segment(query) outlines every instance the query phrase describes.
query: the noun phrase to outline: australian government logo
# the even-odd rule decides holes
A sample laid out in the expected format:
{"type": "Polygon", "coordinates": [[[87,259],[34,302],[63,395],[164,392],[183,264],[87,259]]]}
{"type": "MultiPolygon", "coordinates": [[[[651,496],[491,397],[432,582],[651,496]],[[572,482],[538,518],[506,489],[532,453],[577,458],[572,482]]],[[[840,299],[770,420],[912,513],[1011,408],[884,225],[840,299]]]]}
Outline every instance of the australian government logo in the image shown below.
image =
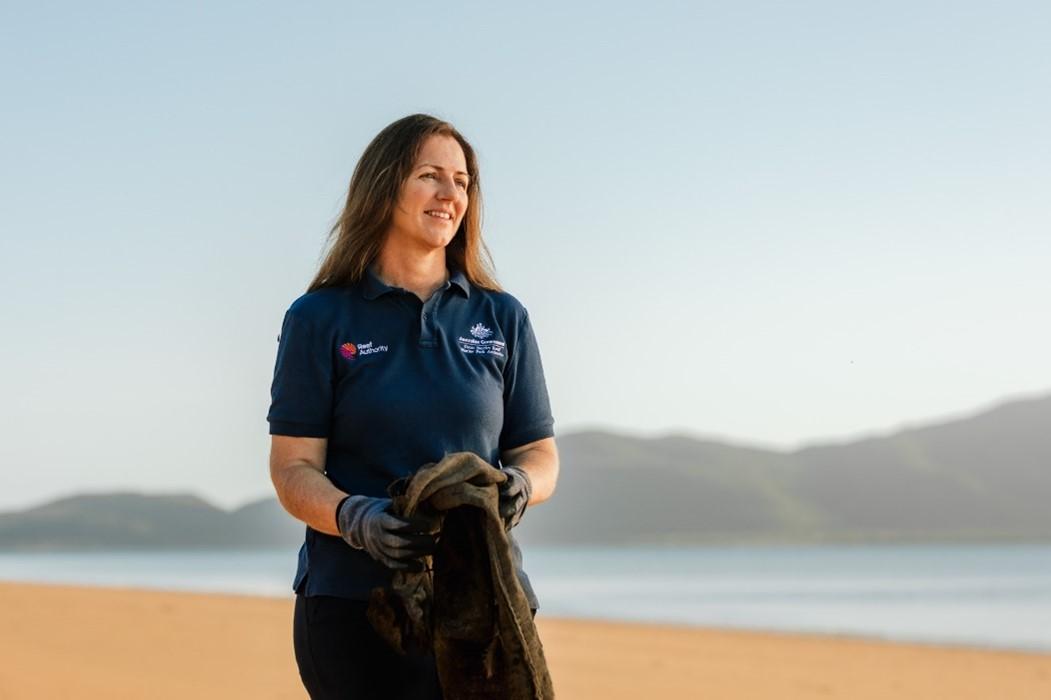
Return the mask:
{"type": "Polygon", "coordinates": [[[499,357],[505,357],[505,344],[502,340],[491,339],[493,332],[481,323],[477,323],[468,330],[471,337],[458,336],[458,344],[461,351],[465,354],[478,354],[493,355],[499,357]]]}
{"type": "Polygon", "coordinates": [[[353,360],[361,356],[365,356],[382,352],[388,352],[389,349],[387,345],[377,345],[372,341],[365,343],[354,343],[348,342],[341,345],[339,350],[341,355],[348,360],[353,360]]]}

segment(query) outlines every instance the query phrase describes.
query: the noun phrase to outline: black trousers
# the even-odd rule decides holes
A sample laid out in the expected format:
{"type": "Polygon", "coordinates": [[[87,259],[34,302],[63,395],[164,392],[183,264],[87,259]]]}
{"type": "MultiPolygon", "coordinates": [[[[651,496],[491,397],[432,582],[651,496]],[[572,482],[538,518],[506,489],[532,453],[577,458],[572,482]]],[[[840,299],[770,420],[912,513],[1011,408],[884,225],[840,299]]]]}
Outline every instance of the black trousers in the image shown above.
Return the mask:
{"type": "Polygon", "coordinates": [[[301,679],[312,700],[388,699],[441,700],[442,696],[433,653],[425,656],[401,655],[391,649],[374,630],[365,615],[368,602],[328,596],[309,596],[297,595],[293,623],[294,651],[301,679]]]}
{"type": "Polygon", "coordinates": [[[293,636],[295,655],[301,679],[312,700],[380,699],[385,700],[442,700],[434,654],[402,656],[388,647],[386,643],[374,630],[366,617],[367,602],[327,596],[309,596],[297,595],[294,609],[293,636]]]}

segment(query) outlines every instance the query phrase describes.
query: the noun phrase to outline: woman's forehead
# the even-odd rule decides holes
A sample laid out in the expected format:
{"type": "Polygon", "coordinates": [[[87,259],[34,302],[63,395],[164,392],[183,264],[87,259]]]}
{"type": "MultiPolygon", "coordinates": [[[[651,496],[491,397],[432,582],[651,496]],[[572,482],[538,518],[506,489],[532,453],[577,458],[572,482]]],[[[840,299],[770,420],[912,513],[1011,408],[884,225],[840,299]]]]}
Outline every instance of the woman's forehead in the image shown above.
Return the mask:
{"type": "Polygon", "coordinates": [[[466,174],[467,169],[465,155],[458,141],[451,136],[439,135],[431,135],[421,145],[416,161],[416,166],[430,165],[446,170],[454,170],[466,174]]]}

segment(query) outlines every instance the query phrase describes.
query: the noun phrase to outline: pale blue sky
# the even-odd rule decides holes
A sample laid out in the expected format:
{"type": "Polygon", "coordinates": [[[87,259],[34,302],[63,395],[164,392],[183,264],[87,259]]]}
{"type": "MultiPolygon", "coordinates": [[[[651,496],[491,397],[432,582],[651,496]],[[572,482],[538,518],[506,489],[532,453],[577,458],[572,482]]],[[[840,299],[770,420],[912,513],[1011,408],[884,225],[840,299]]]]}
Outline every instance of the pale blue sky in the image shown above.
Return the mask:
{"type": "Polygon", "coordinates": [[[646,436],[674,431],[782,447],[847,437],[982,408],[1003,398],[1051,390],[1048,314],[1051,147],[1051,10],[1046,3],[890,2],[584,4],[542,3],[506,10],[489,3],[258,3],[39,3],[0,8],[0,226],[3,424],[1,510],[80,490],[192,490],[226,507],[272,492],[267,474],[269,386],[282,313],[309,281],[359,153],[381,127],[419,110],[451,120],[480,152],[487,238],[502,281],[531,311],[545,362],[558,433],[599,426],[646,436]]]}

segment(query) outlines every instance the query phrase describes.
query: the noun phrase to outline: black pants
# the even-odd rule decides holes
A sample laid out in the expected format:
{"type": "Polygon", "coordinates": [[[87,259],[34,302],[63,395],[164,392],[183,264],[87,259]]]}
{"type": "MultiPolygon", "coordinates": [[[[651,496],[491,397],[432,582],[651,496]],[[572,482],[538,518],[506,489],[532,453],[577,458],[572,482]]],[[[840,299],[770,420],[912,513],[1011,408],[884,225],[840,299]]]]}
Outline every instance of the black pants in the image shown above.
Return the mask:
{"type": "Polygon", "coordinates": [[[293,633],[295,655],[302,681],[312,700],[347,700],[359,698],[441,700],[442,696],[433,655],[422,656],[402,655],[391,649],[374,630],[365,615],[368,602],[327,596],[296,596],[293,633]]]}
{"type": "Polygon", "coordinates": [[[362,698],[420,700],[442,700],[434,654],[423,656],[401,655],[388,647],[386,643],[374,630],[366,617],[367,602],[327,596],[296,596],[293,633],[295,655],[302,681],[312,700],[346,700],[362,698]]]}

